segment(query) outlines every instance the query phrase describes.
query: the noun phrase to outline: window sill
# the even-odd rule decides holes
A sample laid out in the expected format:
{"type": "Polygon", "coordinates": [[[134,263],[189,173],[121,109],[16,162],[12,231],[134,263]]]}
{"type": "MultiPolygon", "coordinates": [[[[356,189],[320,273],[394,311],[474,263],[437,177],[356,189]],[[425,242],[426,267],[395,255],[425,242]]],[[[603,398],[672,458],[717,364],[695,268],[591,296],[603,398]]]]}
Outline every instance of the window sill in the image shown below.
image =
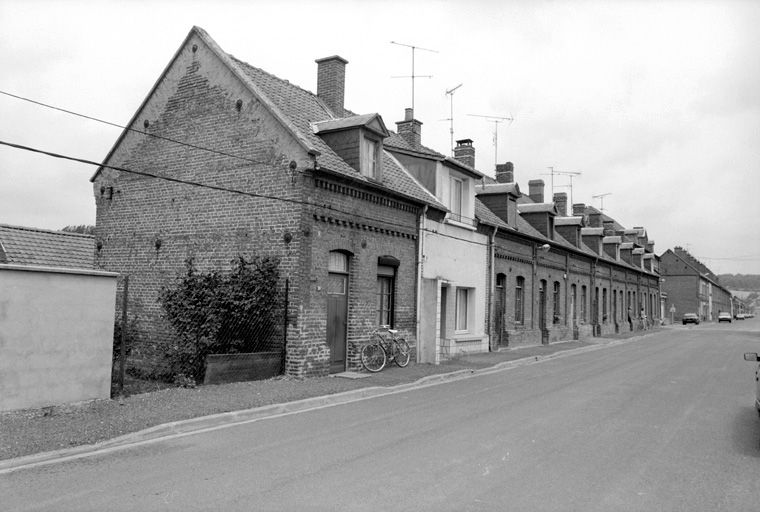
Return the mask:
{"type": "Polygon", "coordinates": [[[445,223],[472,231],[477,231],[476,227],[473,226],[463,222],[452,219],[447,217],[445,220],[445,223]]]}

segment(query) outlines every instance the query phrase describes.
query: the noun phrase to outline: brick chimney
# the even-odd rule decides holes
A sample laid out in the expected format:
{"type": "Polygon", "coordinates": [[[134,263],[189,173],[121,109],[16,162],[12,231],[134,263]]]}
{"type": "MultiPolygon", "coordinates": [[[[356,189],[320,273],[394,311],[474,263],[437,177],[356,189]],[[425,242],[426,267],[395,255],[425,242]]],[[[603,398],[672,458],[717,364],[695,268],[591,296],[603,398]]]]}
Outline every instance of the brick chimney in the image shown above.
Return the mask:
{"type": "Polygon", "coordinates": [[[611,220],[603,220],[604,235],[607,236],[614,236],[616,235],[615,228],[614,226],[615,222],[611,220]]]}
{"type": "Polygon", "coordinates": [[[412,108],[405,108],[405,117],[403,121],[396,122],[398,134],[411,146],[415,149],[421,147],[421,129],[422,123],[414,118],[414,113],[412,108]]]}
{"type": "Polygon", "coordinates": [[[554,194],[553,200],[558,211],[559,216],[563,217],[567,216],[567,193],[563,192],[554,194]]]}
{"type": "Polygon", "coordinates": [[[514,183],[514,167],[512,162],[508,162],[504,164],[496,164],[496,174],[495,178],[498,183],[514,183]]]}
{"type": "Polygon", "coordinates": [[[544,189],[545,185],[543,180],[538,179],[536,180],[530,180],[528,184],[529,186],[529,196],[532,201],[536,203],[544,203],[544,189]]]}
{"type": "Polygon", "coordinates": [[[335,55],[330,57],[314,60],[318,65],[318,73],[317,94],[338,117],[345,117],[344,103],[345,83],[345,67],[348,61],[339,56],[335,55]]]}
{"type": "Polygon", "coordinates": [[[573,204],[573,215],[576,216],[580,216],[584,217],[585,215],[585,211],[586,205],[583,203],[575,203],[577,204],[573,204]]]}
{"type": "Polygon", "coordinates": [[[475,169],[475,149],[473,146],[473,141],[470,139],[462,139],[456,141],[457,145],[454,149],[454,158],[467,165],[475,169]]]}

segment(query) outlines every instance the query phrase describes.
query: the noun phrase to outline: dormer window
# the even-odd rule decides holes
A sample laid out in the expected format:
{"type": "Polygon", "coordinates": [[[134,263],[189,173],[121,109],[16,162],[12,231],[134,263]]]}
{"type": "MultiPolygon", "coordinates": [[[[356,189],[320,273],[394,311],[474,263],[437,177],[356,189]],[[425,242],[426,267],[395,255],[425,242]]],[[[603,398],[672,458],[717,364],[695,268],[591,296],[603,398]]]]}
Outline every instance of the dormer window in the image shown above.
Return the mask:
{"type": "Polygon", "coordinates": [[[377,171],[378,167],[378,142],[365,136],[363,139],[361,155],[361,173],[365,176],[374,179],[378,179],[377,171]]]}
{"type": "Polygon", "coordinates": [[[313,129],[341,159],[364,177],[378,181],[382,181],[382,172],[383,138],[390,136],[380,116],[376,114],[367,114],[317,122],[312,125],[313,129]]]}

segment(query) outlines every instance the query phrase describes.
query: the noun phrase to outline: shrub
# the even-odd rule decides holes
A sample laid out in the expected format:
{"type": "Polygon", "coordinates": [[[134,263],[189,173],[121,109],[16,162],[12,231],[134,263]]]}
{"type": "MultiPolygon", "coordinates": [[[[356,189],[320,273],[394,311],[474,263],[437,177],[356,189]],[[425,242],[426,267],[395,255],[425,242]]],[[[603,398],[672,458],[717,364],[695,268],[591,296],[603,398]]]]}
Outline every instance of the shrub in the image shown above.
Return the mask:
{"type": "Polygon", "coordinates": [[[277,324],[276,319],[281,309],[277,285],[279,278],[279,260],[272,258],[255,258],[248,260],[241,256],[232,261],[232,271],[225,273],[215,270],[203,273],[198,272],[192,259],[186,260],[186,271],[175,288],[162,290],[159,299],[168,320],[177,334],[176,342],[169,345],[166,352],[172,377],[182,376],[183,383],[193,379],[197,382],[202,381],[205,368],[205,359],[208,354],[246,352],[265,350],[271,347],[277,324]]]}

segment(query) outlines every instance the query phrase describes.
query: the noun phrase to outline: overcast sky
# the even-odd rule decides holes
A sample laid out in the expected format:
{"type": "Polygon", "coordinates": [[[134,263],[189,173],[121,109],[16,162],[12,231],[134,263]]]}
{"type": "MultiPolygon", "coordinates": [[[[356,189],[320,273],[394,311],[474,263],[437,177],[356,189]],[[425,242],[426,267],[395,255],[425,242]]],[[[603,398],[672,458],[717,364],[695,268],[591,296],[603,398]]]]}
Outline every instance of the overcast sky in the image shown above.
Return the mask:
{"type": "MultiPolygon", "coordinates": [[[[453,95],[454,138],[473,138],[478,169],[494,175],[494,127],[498,137],[498,162],[514,161],[516,180],[526,193],[529,179],[545,179],[547,196],[552,192],[549,171],[582,173],[573,179],[572,200],[600,207],[602,193],[605,212],[627,227],[645,226],[658,254],[678,244],[687,248],[716,273],[760,273],[760,1],[482,1],[440,2],[407,0],[398,2],[280,1],[70,1],[0,0],[0,90],[120,124],[130,119],[193,25],[202,26],[227,53],[309,90],[316,91],[316,59],[336,54],[348,59],[346,106],[357,113],[379,112],[390,130],[411,105],[411,80],[391,77],[411,74],[411,49],[389,43],[393,41],[428,49],[415,52],[415,75],[433,75],[416,81],[415,117],[422,122],[422,143],[443,153],[450,153],[450,98],[445,91],[463,83],[453,95]],[[470,114],[514,118],[498,124],[470,114]]],[[[90,179],[96,168],[0,146],[0,223],[54,229],[71,224],[95,224],[95,209],[90,179]]],[[[93,160],[102,161],[121,130],[0,95],[0,140],[93,160]]],[[[554,176],[555,192],[570,192],[566,175],[554,176]]]]}

